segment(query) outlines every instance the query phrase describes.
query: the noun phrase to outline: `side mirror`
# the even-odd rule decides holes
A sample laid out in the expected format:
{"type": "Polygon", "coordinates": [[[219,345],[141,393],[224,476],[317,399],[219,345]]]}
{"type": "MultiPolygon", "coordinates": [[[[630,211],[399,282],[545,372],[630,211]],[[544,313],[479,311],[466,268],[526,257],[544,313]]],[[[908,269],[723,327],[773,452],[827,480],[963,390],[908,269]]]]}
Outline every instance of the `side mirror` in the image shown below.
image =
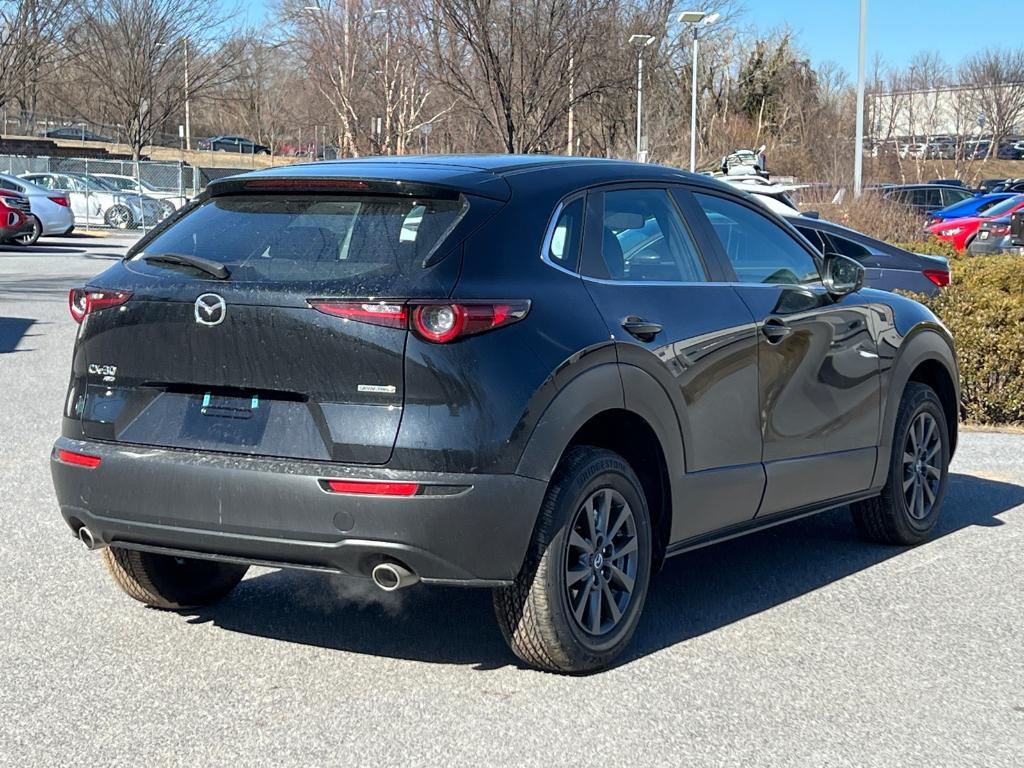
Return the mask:
{"type": "Polygon", "coordinates": [[[823,273],[823,283],[830,294],[835,297],[843,296],[860,290],[863,286],[865,271],[863,266],[854,259],[834,253],[825,255],[823,273]]]}

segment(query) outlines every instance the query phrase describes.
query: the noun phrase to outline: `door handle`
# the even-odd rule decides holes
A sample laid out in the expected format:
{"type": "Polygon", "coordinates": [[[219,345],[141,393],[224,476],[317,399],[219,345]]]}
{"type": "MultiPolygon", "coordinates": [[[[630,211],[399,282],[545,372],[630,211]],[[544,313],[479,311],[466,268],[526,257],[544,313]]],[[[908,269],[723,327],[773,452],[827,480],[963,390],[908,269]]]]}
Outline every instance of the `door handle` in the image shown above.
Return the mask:
{"type": "Polygon", "coordinates": [[[652,341],[657,334],[661,332],[662,328],[661,324],[647,321],[642,318],[635,316],[628,316],[622,323],[622,328],[639,340],[647,342],[652,341]]]}
{"type": "Polygon", "coordinates": [[[776,344],[780,342],[791,334],[793,329],[783,321],[776,318],[769,318],[762,325],[761,330],[764,335],[770,344],[776,344]]]}

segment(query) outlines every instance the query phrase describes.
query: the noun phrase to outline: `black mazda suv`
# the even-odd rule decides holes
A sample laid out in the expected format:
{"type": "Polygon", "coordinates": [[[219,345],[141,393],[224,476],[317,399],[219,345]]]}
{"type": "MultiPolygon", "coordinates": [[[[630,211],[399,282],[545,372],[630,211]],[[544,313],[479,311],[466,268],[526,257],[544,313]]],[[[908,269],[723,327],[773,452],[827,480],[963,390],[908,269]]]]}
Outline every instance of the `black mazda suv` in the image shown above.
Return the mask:
{"type": "Polygon", "coordinates": [[[251,564],[310,569],[369,579],[386,591],[422,583],[492,588],[497,621],[512,650],[530,666],[578,673],[607,666],[623,651],[637,626],[652,577],[672,555],[841,505],[849,505],[860,531],[871,540],[906,545],[923,542],[937,523],[957,436],[959,380],[951,336],[929,311],[906,297],[862,288],[863,267],[840,254],[820,254],[790,226],[738,190],[666,167],[580,158],[484,156],[365,159],[284,167],[214,181],[202,196],[142,239],[123,260],[70,294],[70,312],[79,325],[61,435],[52,451],[53,478],[63,517],[80,540],[100,553],[115,581],[135,599],[165,610],[211,604],[233,590],[251,564]]]}

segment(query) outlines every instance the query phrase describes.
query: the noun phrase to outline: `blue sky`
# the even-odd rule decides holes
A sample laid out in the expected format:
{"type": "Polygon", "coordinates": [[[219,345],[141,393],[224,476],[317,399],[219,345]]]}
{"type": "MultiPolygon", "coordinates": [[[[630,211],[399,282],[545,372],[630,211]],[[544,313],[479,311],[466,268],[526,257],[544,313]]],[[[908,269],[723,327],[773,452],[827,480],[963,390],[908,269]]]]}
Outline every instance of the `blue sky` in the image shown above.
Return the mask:
{"type": "MultiPolygon", "coordinates": [[[[962,0],[929,0],[925,3],[902,0],[868,0],[867,67],[869,75],[874,54],[878,52],[887,64],[904,65],[919,51],[938,51],[949,64],[956,66],[965,56],[988,47],[1014,48],[1024,44],[1019,12],[1010,10],[1015,5],[975,6],[962,0]],[[987,19],[979,11],[986,6],[996,15],[987,19]]],[[[856,73],[860,1],[856,0],[746,0],[743,22],[765,31],[788,24],[797,34],[797,42],[810,56],[813,62],[833,61],[839,64],[853,77],[856,73]]]]}

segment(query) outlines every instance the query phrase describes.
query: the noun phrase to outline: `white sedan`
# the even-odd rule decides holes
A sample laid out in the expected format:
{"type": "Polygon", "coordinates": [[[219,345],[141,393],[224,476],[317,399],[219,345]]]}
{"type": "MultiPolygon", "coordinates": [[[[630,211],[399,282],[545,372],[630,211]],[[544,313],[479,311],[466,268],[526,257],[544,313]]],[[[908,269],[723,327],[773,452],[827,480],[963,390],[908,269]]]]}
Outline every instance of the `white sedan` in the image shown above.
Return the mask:
{"type": "Polygon", "coordinates": [[[19,192],[28,197],[33,221],[33,230],[12,240],[21,245],[32,245],[42,236],[63,235],[70,234],[76,223],[69,194],[44,188],[35,184],[28,180],[0,173],[0,189],[19,192]]]}

